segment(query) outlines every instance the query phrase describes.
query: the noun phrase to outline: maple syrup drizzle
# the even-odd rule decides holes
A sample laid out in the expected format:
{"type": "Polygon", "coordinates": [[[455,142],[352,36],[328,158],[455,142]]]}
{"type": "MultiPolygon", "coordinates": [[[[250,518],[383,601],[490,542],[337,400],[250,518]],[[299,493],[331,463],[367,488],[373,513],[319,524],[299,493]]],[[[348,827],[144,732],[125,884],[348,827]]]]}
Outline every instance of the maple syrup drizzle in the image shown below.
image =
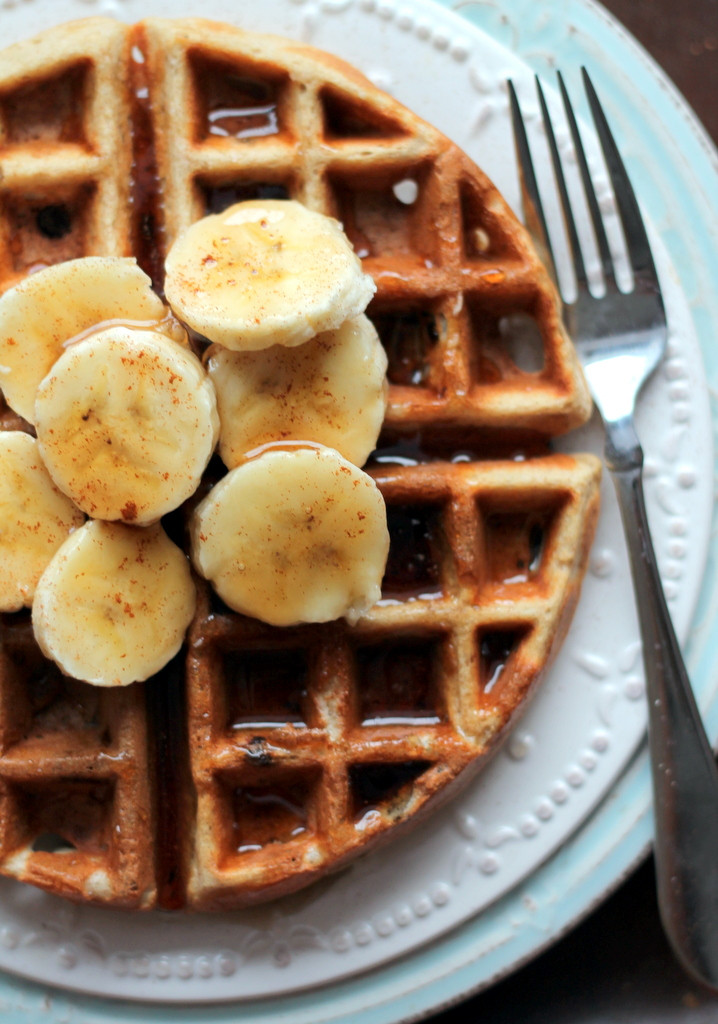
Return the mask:
{"type": "Polygon", "coordinates": [[[387,519],[390,536],[390,548],[382,588],[382,599],[403,601],[441,597],[440,562],[437,552],[440,541],[441,526],[439,509],[431,506],[421,507],[387,506],[387,519]]]}
{"type": "Polygon", "coordinates": [[[162,190],[162,183],[158,174],[155,153],[147,66],[140,46],[135,45],[132,50],[131,70],[133,89],[132,130],[132,143],[133,161],[131,179],[131,201],[133,225],[133,250],[139,265],[149,276],[156,291],[162,295],[164,275],[163,257],[160,246],[161,228],[159,217],[159,206],[162,190]]]}
{"type": "Polygon", "coordinates": [[[409,434],[396,434],[387,429],[382,432],[375,450],[370,456],[369,465],[378,466],[415,466],[436,462],[462,463],[501,460],[524,461],[528,458],[549,454],[550,448],[545,437],[531,437],[526,431],[513,437],[509,429],[496,432],[488,430],[479,432],[459,431],[449,428],[445,433],[438,427],[429,431],[419,431],[409,434]]]}
{"type": "Polygon", "coordinates": [[[290,648],[285,650],[241,652],[229,651],[223,657],[223,667],[229,728],[237,731],[258,730],[287,725],[302,729],[307,727],[308,673],[305,651],[290,648]]]}
{"type": "Polygon", "coordinates": [[[437,708],[434,673],[434,644],[420,641],[413,643],[389,643],[358,649],[357,656],[361,705],[361,726],[422,726],[439,724],[443,719],[437,708]]]}
{"type": "Polygon", "coordinates": [[[373,763],[354,765],[349,768],[349,778],[353,804],[354,827],[362,832],[380,815],[378,808],[400,792],[404,786],[414,781],[432,765],[430,761],[408,761],[393,763],[373,763]]]}
{"type": "Polygon", "coordinates": [[[273,135],[279,132],[277,103],[269,102],[252,106],[218,106],[208,111],[207,117],[210,135],[235,138],[240,140],[273,135]]]}
{"type": "Polygon", "coordinates": [[[480,652],[482,664],[483,693],[490,693],[497,684],[507,664],[518,639],[518,633],[514,631],[494,631],[485,633],[480,641],[480,652]]]}
{"type": "MultiPolygon", "coordinates": [[[[163,909],[177,909],[184,905],[183,809],[190,783],[187,759],[188,744],[183,670],[185,657],[182,651],[145,688],[148,726],[149,759],[156,787],[155,874],[159,906],[163,909]]],[[[138,36],[132,49],[131,71],[132,81],[132,149],[131,198],[133,252],[139,265],[149,276],[156,291],[162,296],[164,275],[159,214],[162,186],[157,170],[147,68],[141,45],[142,39],[138,36]]]]}
{"type": "Polygon", "coordinates": [[[541,562],[548,525],[548,515],[523,513],[517,514],[502,512],[489,515],[486,520],[487,550],[487,562],[489,577],[492,582],[508,585],[530,582],[536,578],[541,562]]]}
{"type": "Polygon", "coordinates": [[[191,59],[200,106],[196,128],[198,138],[202,139],[208,136],[231,138],[243,141],[279,134],[281,130],[279,102],[282,90],[282,82],[275,80],[258,79],[249,74],[238,73],[235,67],[209,60],[196,53],[191,59]]]}
{"type": "Polygon", "coordinates": [[[190,786],[187,758],[189,747],[186,724],[186,701],[183,676],[184,656],[183,650],[168,666],[152,679],[145,689],[147,710],[150,763],[156,785],[156,817],[155,868],[159,907],[166,910],[183,907],[185,900],[185,864],[182,839],[184,824],[182,812],[190,786]]]}
{"type": "Polygon", "coordinates": [[[398,312],[386,311],[379,311],[371,316],[388,358],[387,376],[391,384],[419,387],[426,387],[429,379],[431,350],[439,339],[439,326],[436,316],[428,310],[403,310],[398,312]]]}
{"type": "Polygon", "coordinates": [[[260,850],[268,844],[286,842],[306,832],[308,818],[303,788],[300,784],[294,792],[294,787],[253,789],[249,788],[237,788],[234,793],[235,815],[235,831],[239,836],[236,848],[240,854],[260,850]]]}

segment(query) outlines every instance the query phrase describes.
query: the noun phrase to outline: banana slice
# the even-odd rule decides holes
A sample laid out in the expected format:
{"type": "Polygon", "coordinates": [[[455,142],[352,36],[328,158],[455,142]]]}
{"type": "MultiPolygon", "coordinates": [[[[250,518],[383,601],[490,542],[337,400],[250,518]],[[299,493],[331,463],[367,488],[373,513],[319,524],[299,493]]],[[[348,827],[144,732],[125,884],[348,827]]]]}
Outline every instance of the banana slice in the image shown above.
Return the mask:
{"type": "Polygon", "coordinates": [[[227,474],[196,508],[191,527],[192,558],[199,572],[212,583],[218,594],[232,609],[283,627],[301,622],[326,622],[343,616],[353,623],[379,599],[389,542],[384,499],[372,479],[333,450],[319,446],[272,447],[227,474]]]}
{"type": "Polygon", "coordinates": [[[84,515],[54,484],[41,459],[35,438],[21,431],[0,431],[0,612],[12,612],[31,605],[37,582],[53,555],[70,533],[84,523],[84,515]]]}
{"type": "Polygon", "coordinates": [[[68,538],[52,559],[38,582],[32,613],[33,629],[40,648],[67,675],[100,686],[120,686],[146,679],[160,670],[178,651],[195,610],[196,591],[186,556],[166,535],[159,524],[142,530],[122,524],[90,520],[68,538]]]}
{"type": "Polygon", "coordinates": [[[38,387],[35,415],[40,452],[56,485],[92,517],[147,525],[178,506],[194,492],[216,445],[219,427],[214,390],[200,361],[188,350],[155,331],[113,326],[70,345],[38,387]]]}
{"type": "Polygon", "coordinates": [[[335,331],[325,332],[296,348],[275,346],[259,352],[234,352],[217,345],[211,346],[205,357],[205,364],[216,391],[220,421],[219,452],[228,468],[236,467],[252,449],[276,440],[306,440],[332,447],[358,466],[363,465],[376,443],[384,417],[387,394],[386,374],[387,357],[371,321],[363,315],[348,321],[335,331]]]}
{"type": "Polygon", "coordinates": [[[132,258],[87,257],[51,266],[28,277],[0,297],[0,385],[10,408],[34,424],[34,405],[37,387],[60,355],[67,341],[106,321],[151,322],[177,339],[180,328],[157,295],[152,292],[150,280],[132,258]]]}
{"type": "Polygon", "coordinates": [[[172,246],[166,261],[165,293],[173,311],[186,323],[212,341],[234,350],[259,350],[276,344],[290,346],[301,344],[320,332],[331,330],[364,311],[375,290],[374,281],[362,271],[360,261],[336,220],[310,210],[298,202],[287,200],[253,200],[234,205],[220,214],[207,216],[190,227],[172,246]]]}

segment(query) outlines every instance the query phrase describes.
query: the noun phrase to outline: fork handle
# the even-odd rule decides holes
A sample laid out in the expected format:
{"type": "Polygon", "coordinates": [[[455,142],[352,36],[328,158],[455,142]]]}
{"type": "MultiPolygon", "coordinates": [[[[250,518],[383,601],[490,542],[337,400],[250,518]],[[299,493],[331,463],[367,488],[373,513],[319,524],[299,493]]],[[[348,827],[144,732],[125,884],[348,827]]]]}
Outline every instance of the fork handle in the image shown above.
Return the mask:
{"type": "Polygon", "coordinates": [[[628,546],[642,639],[649,712],[649,733],[654,801],[655,837],[654,843],[659,907],[665,930],[677,957],[694,977],[718,991],[718,769],[700,717],[665,600],[649,530],[642,483],[642,452],[636,440],[630,457],[621,459],[609,439],[606,455],[615,485],[628,546]]]}

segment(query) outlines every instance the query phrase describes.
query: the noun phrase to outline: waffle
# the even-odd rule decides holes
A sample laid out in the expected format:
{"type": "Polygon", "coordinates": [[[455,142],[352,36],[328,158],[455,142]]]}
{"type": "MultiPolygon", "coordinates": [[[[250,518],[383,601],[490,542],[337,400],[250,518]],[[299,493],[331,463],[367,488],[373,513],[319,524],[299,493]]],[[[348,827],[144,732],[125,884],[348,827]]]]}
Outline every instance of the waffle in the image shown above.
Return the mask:
{"type": "MultiPolygon", "coordinates": [[[[77,900],[133,908],[230,909],[283,895],[327,874],[427,814],[484,764],[522,708],[563,638],[580,590],[598,509],[599,464],[593,457],[552,454],[549,440],[586,420],[590,401],[572,348],[563,330],[556,293],[522,229],[490,182],[453,144],[342,62],[304,46],[204,21],[152,19],[131,28],[100,18],[63,26],[0,54],[0,291],[40,266],[82,255],[136,255],[161,292],[163,258],[174,238],[195,219],[243,199],[292,197],[340,219],[378,289],[369,311],[389,355],[389,404],[379,446],[367,467],[386,498],[391,545],[381,602],[353,627],[343,622],[278,629],[232,612],[198,579],[199,606],[184,650],[158,677],[124,690],[100,690],[64,677],[39,654],[27,613],[3,616],[0,646],[0,872],[77,900]]],[[[186,509],[164,523],[172,537],[185,544],[186,509]]],[[[17,428],[17,417],[5,407],[0,426],[17,428]]],[[[205,486],[223,471],[214,459],[205,486]]]]}

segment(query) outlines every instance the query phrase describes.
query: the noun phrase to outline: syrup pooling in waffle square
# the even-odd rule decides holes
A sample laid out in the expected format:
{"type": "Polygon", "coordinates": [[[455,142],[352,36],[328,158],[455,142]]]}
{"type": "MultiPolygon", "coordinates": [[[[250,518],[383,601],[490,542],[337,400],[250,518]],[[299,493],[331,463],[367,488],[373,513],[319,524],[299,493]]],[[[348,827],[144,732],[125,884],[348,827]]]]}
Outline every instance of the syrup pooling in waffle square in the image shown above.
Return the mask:
{"type": "MultiPolygon", "coordinates": [[[[246,199],[294,199],[339,219],[378,289],[369,312],[388,354],[390,388],[381,455],[368,466],[387,503],[391,545],[381,601],[357,623],[275,628],[233,612],[204,583],[185,649],[157,678],[98,695],[88,685],[65,679],[38,653],[26,613],[4,616],[0,641],[0,871],[78,900],[133,907],[233,908],[279,896],[324,875],[440,804],[485,761],[536,684],[565,632],[580,587],[597,512],[598,465],[592,458],[551,455],[547,440],[586,420],[590,400],[563,327],[556,295],[524,232],[487,178],[446,139],[339,60],[286,40],[256,36],[200,20],[151,20],[130,28],[105,19],[87,19],[0,54],[0,289],[42,266],[83,255],[135,255],[161,293],[163,261],[173,240],[196,219],[246,199]]],[[[180,510],[164,524],[183,543],[185,515],[180,510]]],[[[214,459],[202,490],[225,471],[214,459]]],[[[3,428],[17,428],[17,416],[4,410],[3,428]]]]}

